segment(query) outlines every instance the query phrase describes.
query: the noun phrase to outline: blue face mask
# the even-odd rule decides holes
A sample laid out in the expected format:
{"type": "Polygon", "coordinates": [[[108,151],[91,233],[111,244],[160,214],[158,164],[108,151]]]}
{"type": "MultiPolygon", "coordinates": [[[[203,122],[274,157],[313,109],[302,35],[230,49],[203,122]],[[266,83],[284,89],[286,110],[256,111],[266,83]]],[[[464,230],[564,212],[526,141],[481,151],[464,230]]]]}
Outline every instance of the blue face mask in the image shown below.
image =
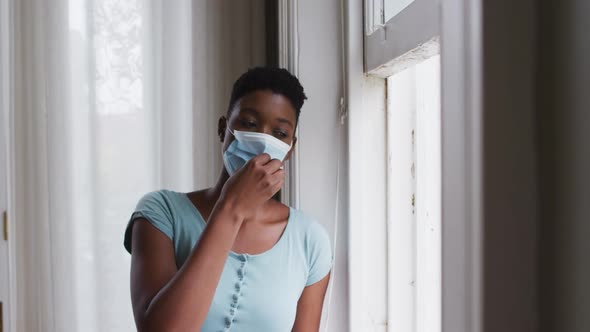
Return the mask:
{"type": "Polygon", "coordinates": [[[223,155],[224,164],[230,176],[234,174],[251,159],[259,154],[266,153],[270,155],[271,159],[277,159],[283,161],[292,146],[270,135],[262,133],[242,131],[234,130],[232,133],[235,139],[227,148],[223,155]]]}

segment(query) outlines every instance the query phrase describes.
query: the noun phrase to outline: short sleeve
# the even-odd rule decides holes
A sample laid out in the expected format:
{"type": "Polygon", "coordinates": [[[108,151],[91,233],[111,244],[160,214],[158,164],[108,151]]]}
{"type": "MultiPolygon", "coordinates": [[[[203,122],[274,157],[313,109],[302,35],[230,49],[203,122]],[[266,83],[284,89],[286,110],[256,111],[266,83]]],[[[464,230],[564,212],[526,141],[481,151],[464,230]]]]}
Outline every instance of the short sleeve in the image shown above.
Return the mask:
{"type": "Polygon", "coordinates": [[[308,278],[306,284],[308,286],[317,282],[325,277],[329,272],[332,267],[333,257],[330,239],[324,227],[315,221],[308,226],[306,237],[306,243],[309,271],[308,278]]]}
{"type": "Polygon", "coordinates": [[[131,240],[133,223],[138,218],[144,218],[159,230],[172,240],[173,238],[173,221],[169,202],[162,191],[155,191],[146,194],[140,199],[128,222],[125,232],[124,239],[124,248],[131,254],[131,240]]]}

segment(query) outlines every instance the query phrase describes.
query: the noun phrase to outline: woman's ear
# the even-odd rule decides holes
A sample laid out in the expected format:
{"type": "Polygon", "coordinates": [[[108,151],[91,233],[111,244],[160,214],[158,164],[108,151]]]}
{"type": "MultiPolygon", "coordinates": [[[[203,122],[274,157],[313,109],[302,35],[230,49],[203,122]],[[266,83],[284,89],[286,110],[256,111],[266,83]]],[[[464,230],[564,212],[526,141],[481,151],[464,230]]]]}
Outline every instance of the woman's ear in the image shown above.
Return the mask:
{"type": "Polygon", "coordinates": [[[294,137],[291,146],[291,148],[287,154],[284,160],[285,161],[286,161],[290,159],[295,146],[297,142],[297,137],[294,137]]]}
{"type": "Polygon", "coordinates": [[[221,143],[223,143],[224,142],[225,134],[227,127],[227,119],[225,116],[221,116],[219,119],[218,124],[218,135],[221,143]]]}

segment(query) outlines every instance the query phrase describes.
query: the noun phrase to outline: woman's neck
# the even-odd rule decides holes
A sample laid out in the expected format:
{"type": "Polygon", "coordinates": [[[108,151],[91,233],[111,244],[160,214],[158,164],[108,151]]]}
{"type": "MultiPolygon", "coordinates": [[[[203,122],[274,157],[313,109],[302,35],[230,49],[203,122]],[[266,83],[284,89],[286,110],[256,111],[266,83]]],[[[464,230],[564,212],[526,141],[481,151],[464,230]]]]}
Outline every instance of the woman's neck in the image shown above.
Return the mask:
{"type": "Polygon", "coordinates": [[[220,196],[222,191],[225,184],[229,178],[229,175],[225,169],[224,167],[221,172],[215,185],[206,190],[206,195],[207,201],[214,203],[217,202],[220,196]]]}

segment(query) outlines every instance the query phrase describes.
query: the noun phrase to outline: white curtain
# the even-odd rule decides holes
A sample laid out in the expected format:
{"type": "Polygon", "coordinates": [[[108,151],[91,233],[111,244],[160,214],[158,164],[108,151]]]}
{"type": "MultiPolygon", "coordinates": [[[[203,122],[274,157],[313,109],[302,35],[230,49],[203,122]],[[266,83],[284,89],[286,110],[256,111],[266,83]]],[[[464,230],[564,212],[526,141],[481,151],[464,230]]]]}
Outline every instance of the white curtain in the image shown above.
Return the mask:
{"type": "Polygon", "coordinates": [[[123,235],[127,220],[139,197],[146,192],[162,188],[189,191],[212,184],[219,170],[219,147],[216,143],[216,117],[224,112],[232,82],[246,67],[264,63],[264,0],[229,5],[229,1],[153,0],[15,0],[11,2],[11,49],[13,113],[13,149],[16,256],[16,326],[18,332],[47,331],[134,331],[129,288],[129,254],[122,248],[123,235]],[[250,17],[229,28],[226,18],[243,17],[245,12],[250,17]]]}

